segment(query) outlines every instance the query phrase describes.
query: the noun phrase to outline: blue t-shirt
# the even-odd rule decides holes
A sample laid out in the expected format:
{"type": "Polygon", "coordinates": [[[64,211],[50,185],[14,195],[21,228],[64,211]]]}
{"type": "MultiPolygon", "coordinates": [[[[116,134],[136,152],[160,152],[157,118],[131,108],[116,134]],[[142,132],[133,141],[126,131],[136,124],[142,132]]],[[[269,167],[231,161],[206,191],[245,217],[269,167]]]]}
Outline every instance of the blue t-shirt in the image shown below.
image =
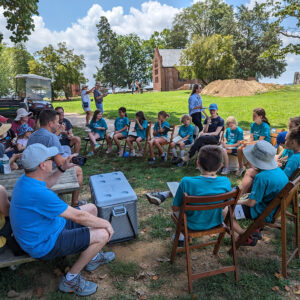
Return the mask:
{"type": "Polygon", "coordinates": [[[58,148],[59,154],[63,154],[65,152],[64,151],[59,140],[58,136],[50,132],[46,129],[45,128],[41,128],[31,134],[28,140],[27,147],[30,145],[38,143],[42,144],[47,147],[52,147],[54,146],[58,148]]]}
{"type": "Polygon", "coordinates": [[[244,140],[243,131],[240,127],[236,126],[238,127],[234,130],[229,129],[231,128],[227,128],[225,133],[225,137],[227,141],[227,144],[235,144],[239,141],[244,140]]]}
{"type": "Polygon", "coordinates": [[[201,112],[201,110],[200,108],[196,109],[193,108],[195,107],[202,106],[202,101],[201,96],[196,94],[195,92],[194,94],[189,97],[189,115],[191,115],[197,112],[201,112]]]}
{"type": "MultiPolygon", "coordinates": [[[[122,129],[126,126],[129,126],[129,122],[130,124],[128,117],[124,117],[124,118],[117,117],[114,123],[115,129],[117,131],[118,131],[122,129]]],[[[127,136],[127,132],[126,130],[121,132],[125,138],[127,136]]]]}
{"type": "MultiPolygon", "coordinates": [[[[284,187],[288,183],[288,179],[286,175],[280,168],[278,168],[271,170],[264,170],[257,174],[254,179],[252,189],[249,198],[250,199],[256,200],[256,204],[252,207],[250,207],[250,214],[253,219],[257,218],[274,198],[284,187]]],[[[267,222],[271,222],[274,215],[277,209],[276,207],[265,220],[267,222]]]]}
{"type": "MultiPolygon", "coordinates": [[[[231,191],[231,183],[227,177],[215,177],[215,178],[200,176],[194,177],[184,177],[181,181],[177,190],[176,194],[174,198],[173,205],[178,207],[182,206],[183,202],[183,198],[184,192],[191,196],[205,196],[216,195],[224,193],[231,191]]],[[[192,230],[206,230],[214,227],[219,225],[223,222],[222,209],[214,209],[216,210],[194,211],[186,211],[187,218],[188,228],[192,230]]]]}
{"type": "Polygon", "coordinates": [[[263,139],[271,143],[270,128],[270,127],[267,123],[263,122],[261,123],[263,124],[257,125],[257,123],[255,122],[251,124],[250,134],[251,132],[253,135],[254,141],[260,140],[258,139],[262,136],[266,137],[263,139]]]}
{"type": "Polygon", "coordinates": [[[288,156],[288,158],[289,158],[294,155],[294,151],[290,149],[284,149],[284,150],[281,156],[282,157],[288,156]]]}
{"type": "Polygon", "coordinates": [[[104,138],[104,136],[105,130],[100,130],[95,128],[100,127],[105,127],[103,128],[108,129],[106,121],[102,118],[101,119],[95,122],[93,122],[92,119],[89,125],[89,127],[92,131],[93,132],[97,133],[98,135],[99,133],[100,138],[104,138]]]}
{"type": "Polygon", "coordinates": [[[103,102],[103,98],[101,98],[97,100],[96,98],[100,96],[102,96],[102,94],[99,90],[95,89],[93,93],[94,97],[96,103],[101,104],[103,102]]]}
{"type": "Polygon", "coordinates": [[[146,140],[146,132],[148,124],[148,121],[146,120],[145,119],[141,125],[144,128],[141,130],[137,123],[135,123],[135,127],[134,127],[136,131],[137,135],[137,137],[141,137],[144,140],[146,140]]]}
{"type": "Polygon", "coordinates": [[[288,159],[286,165],[284,169],[284,171],[288,178],[290,178],[296,169],[300,167],[300,152],[294,154],[289,158],[288,159]]]}
{"type": "Polygon", "coordinates": [[[188,141],[189,140],[192,144],[193,142],[193,138],[194,126],[190,124],[191,125],[185,126],[186,125],[181,125],[179,129],[179,136],[183,138],[189,135],[188,141]]]}
{"type": "Polygon", "coordinates": [[[68,205],[63,201],[51,190],[46,186],[46,182],[42,182],[24,175],[22,175],[18,180],[13,190],[10,211],[10,221],[15,237],[21,248],[31,256],[35,258],[41,258],[50,252],[53,248],[60,233],[65,226],[66,220],[59,216],[67,209],[68,205]]]}
{"type": "MultiPolygon", "coordinates": [[[[161,129],[166,128],[166,130],[162,133],[158,132],[158,134],[154,137],[166,137],[166,139],[168,135],[168,131],[167,129],[170,128],[170,124],[166,121],[162,123],[161,124],[161,128],[163,128],[161,129]]],[[[157,131],[159,130],[159,127],[158,122],[155,122],[154,126],[154,130],[157,131]]]]}

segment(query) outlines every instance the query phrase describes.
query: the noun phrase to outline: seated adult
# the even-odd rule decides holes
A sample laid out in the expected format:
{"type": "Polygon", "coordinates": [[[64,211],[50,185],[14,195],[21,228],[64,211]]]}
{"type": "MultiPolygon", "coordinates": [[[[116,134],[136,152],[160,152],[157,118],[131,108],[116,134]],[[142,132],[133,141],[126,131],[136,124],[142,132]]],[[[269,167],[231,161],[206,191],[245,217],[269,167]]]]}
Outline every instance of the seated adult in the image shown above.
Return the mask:
{"type": "MultiPolygon", "coordinates": [[[[58,138],[55,134],[59,126],[59,118],[58,114],[55,110],[49,109],[45,109],[40,112],[39,117],[40,127],[36,132],[32,133],[28,141],[27,146],[37,143],[43,144],[47,147],[57,147],[59,153],[55,156],[54,161],[58,168],[59,172],[63,173],[64,171],[61,167],[66,159],[67,158],[63,157],[64,151],[60,143],[58,138]]],[[[72,206],[76,206],[87,202],[79,201],[78,202],[80,190],[72,192],[72,206]]],[[[79,185],[81,186],[83,178],[82,175],[82,170],[79,166],[75,166],[76,173],[79,185]]]]}
{"type": "Polygon", "coordinates": [[[74,152],[79,154],[81,142],[81,138],[77,136],[74,136],[73,132],[72,131],[72,125],[70,121],[68,119],[64,118],[64,111],[63,107],[56,107],[55,110],[59,115],[59,123],[60,125],[56,133],[56,134],[59,138],[61,145],[65,146],[66,145],[71,147],[74,146],[74,152]]]}
{"type": "Polygon", "coordinates": [[[0,144],[2,144],[3,145],[5,149],[5,153],[9,158],[16,152],[14,140],[16,136],[14,132],[11,128],[12,125],[7,123],[6,122],[9,119],[2,117],[1,115],[1,117],[4,122],[0,122],[0,144]]]}
{"type": "Polygon", "coordinates": [[[21,108],[17,110],[17,115],[15,119],[12,123],[12,129],[16,135],[17,133],[18,135],[18,129],[21,125],[26,124],[28,124],[31,128],[35,129],[35,120],[29,117],[33,116],[32,115],[32,112],[28,112],[26,109],[22,108],[21,108]]]}
{"type": "Polygon", "coordinates": [[[195,140],[187,155],[183,157],[181,161],[178,164],[179,167],[183,166],[184,163],[187,162],[195,155],[196,151],[198,151],[205,145],[217,145],[219,142],[221,131],[223,130],[224,126],[224,121],[218,114],[218,108],[217,104],[214,103],[209,105],[210,117],[205,118],[204,124],[205,126],[202,133],[201,133],[199,138],[195,140]]]}
{"type": "MultiPolygon", "coordinates": [[[[88,272],[95,270],[100,264],[104,264],[113,260],[116,255],[112,252],[98,252],[107,244],[114,232],[112,226],[108,221],[97,217],[97,207],[93,204],[84,205],[77,209],[70,206],[60,199],[53,191],[48,188],[55,184],[61,174],[59,169],[51,175],[52,169],[52,161],[58,153],[57,147],[49,147],[36,143],[27,147],[22,156],[22,162],[25,172],[18,180],[13,190],[10,211],[11,224],[15,237],[22,249],[32,257],[43,260],[49,260],[75,253],[81,252],[80,256],[60,282],[59,287],[60,291],[68,293],[73,292],[80,296],[87,296],[96,292],[98,284],[86,280],[80,273],[84,267],[88,272]]],[[[61,166],[62,171],[72,167],[71,159],[74,155],[66,159],[61,166]]]]}
{"type": "MultiPolygon", "coordinates": [[[[244,149],[244,154],[247,160],[257,172],[252,184],[249,186],[248,181],[246,185],[250,188],[245,190],[244,178],[242,183],[243,189],[246,193],[251,192],[245,197],[241,197],[235,210],[235,215],[236,219],[251,219],[253,220],[259,217],[259,216],[273,199],[284,187],[288,182],[288,178],[284,172],[279,168],[275,159],[276,150],[269,142],[262,140],[255,144],[249,145],[244,149]]],[[[259,231],[252,234],[248,239],[245,245],[255,246],[258,239],[262,238],[259,231]]],[[[236,239],[246,231],[240,227],[240,226],[236,220],[234,220],[233,227],[236,234],[237,232],[236,239]]],[[[277,209],[275,208],[265,220],[270,223],[277,209]]],[[[226,209],[223,213],[227,213],[226,209]]]]}

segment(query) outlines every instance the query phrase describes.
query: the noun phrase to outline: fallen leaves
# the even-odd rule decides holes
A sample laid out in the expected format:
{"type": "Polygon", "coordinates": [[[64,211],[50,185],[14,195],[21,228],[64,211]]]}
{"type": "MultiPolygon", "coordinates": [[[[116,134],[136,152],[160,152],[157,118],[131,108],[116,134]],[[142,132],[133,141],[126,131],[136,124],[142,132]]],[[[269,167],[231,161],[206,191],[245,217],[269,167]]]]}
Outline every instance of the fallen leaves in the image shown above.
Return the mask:
{"type": "Polygon", "coordinates": [[[275,273],[274,276],[280,280],[282,280],[283,279],[283,275],[280,273],[275,273]]]}
{"type": "Polygon", "coordinates": [[[279,292],[280,290],[278,286],[274,286],[273,288],[272,286],[272,290],[275,292],[279,292]]]}
{"type": "Polygon", "coordinates": [[[156,275],[151,278],[155,281],[159,280],[158,279],[158,276],[156,275]]]}

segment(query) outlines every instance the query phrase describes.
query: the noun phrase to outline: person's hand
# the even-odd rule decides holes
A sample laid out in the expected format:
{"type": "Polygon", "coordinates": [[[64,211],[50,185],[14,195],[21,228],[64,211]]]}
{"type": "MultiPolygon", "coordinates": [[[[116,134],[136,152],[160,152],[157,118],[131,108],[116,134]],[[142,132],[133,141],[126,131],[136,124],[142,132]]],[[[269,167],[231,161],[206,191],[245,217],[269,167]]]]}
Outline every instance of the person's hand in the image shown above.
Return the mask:
{"type": "Polygon", "coordinates": [[[207,124],[210,124],[211,122],[211,117],[208,117],[207,120],[207,124]]]}
{"type": "Polygon", "coordinates": [[[225,142],[221,141],[221,145],[225,148],[226,148],[226,146],[225,142]]]}
{"type": "Polygon", "coordinates": [[[62,169],[65,170],[69,169],[75,166],[74,162],[73,164],[72,162],[72,158],[78,155],[78,153],[74,153],[76,154],[71,155],[65,159],[64,163],[61,166],[62,169]]]}

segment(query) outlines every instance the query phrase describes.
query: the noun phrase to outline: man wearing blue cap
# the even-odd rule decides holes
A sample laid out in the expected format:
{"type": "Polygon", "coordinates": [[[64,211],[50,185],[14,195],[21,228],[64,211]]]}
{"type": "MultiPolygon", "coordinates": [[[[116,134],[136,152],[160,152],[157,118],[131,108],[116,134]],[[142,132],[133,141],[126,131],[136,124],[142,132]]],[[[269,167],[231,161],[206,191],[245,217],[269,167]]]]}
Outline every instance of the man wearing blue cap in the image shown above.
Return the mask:
{"type": "MultiPolygon", "coordinates": [[[[52,169],[52,160],[58,153],[57,147],[46,147],[38,142],[27,147],[23,153],[22,162],[25,172],[18,180],[13,190],[10,211],[11,224],[15,237],[21,248],[31,256],[38,259],[45,260],[66,256],[70,254],[81,252],[80,256],[60,282],[59,289],[63,292],[72,292],[80,296],[87,296],[96,292],[98,287],[96,283],[87,280],[79,274],[83,268],[89,271],[95,270],[99,265],[107,263],[113,260],[115,256],[113,252],[98,252],[107,244],[114,232],[112,226],[108,221],[97,217],[97,207],[93,204],[83,205],[76,209],[70,206],[63,201],[49,188],[55,184],[60,174],[59,169],[51,175],[52,169]]],[[[74,166],[70,161],[76,154],[67,158],[61,167],[64,171],[74,166]]]]}
{"type": "Polygon", "coordinates": [[[179,162],[177,166],[181,167],[184,163],[188,161],[195,155],[196,151],[198,151],[205,145],[217,145],[219,142],[221,132],[224,128],[224,119],[221,118],[218,114],[218,108],[217,104],[213,103],[209,106],[210,117],[206,118],[204,122],[205,127],[204,127],[203,131],[198,139],[196,139],[190,150],[187,155],[183,157],[183,159],[179,162]]]}

